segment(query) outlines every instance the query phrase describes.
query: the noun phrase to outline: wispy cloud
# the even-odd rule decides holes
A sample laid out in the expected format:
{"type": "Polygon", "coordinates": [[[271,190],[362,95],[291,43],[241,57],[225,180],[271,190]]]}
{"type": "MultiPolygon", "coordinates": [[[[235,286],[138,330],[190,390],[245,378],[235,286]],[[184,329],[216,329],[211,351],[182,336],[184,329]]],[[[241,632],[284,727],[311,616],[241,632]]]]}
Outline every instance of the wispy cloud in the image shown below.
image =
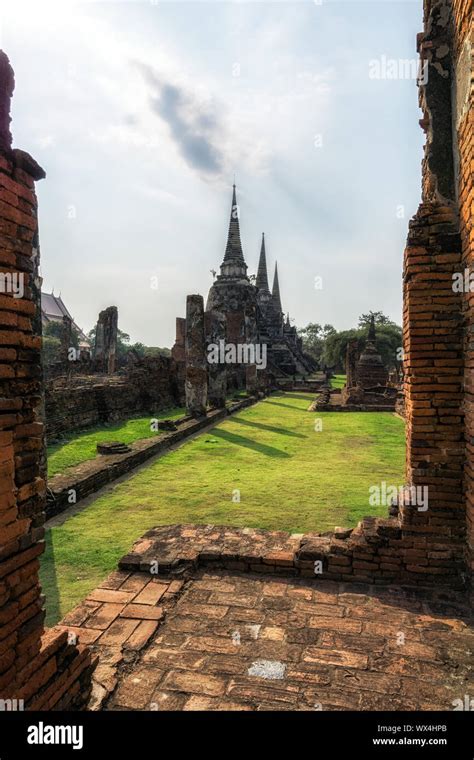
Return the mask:
{"type": "Polygon", "coordinates": [[[193,169],[211,175],[219,175],[224,167],[224,155],[221,142],[224,128],[211,104],[200,101],[185,86],[167,81],[148,65],[141,63],[137,64],[149,88],[150,105],[154,113],[166,122],[169,128],[171,137],[185,161],[193,169]]]}

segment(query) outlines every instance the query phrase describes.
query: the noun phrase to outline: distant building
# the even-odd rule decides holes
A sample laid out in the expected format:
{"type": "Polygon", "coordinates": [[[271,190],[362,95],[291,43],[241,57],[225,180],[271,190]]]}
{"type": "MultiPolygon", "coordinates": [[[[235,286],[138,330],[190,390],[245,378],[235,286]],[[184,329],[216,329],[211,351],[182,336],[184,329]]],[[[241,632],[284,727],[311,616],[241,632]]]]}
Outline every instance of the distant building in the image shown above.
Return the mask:
{"type": "Polygon", "coordinates": [[[61,295],[57,296],[52,293],[51,294],[42,292],[41,295],[42,321],[43,329],[49,322],[55,322],[62,323],[63,317],[67,317],[72,320],[72,325],[79,335],[79,346],[82,348],[90,348],[90,341],[80,327],[75,322],[69,311],[62,300],[61,295]]]}

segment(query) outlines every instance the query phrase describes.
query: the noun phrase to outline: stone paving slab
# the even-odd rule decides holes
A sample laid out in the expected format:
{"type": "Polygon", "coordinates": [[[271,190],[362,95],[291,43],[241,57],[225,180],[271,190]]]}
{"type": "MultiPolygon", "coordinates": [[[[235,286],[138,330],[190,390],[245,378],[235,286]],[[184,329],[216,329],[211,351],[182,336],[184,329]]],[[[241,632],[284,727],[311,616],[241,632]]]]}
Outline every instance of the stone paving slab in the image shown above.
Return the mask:
{"type": "Polygon", "coordinates": [[[77,634],[80,642],[89,643],[99,659],[90,709],[136,710],[452,710],[474,692],[472,672],[474,632],[464,598],[452,591],[391,588],[299,578],[283,578],[200,569],[185,580],[151,578],[148,573],[116,571],[63,620],[61,626],[77,634]]]}

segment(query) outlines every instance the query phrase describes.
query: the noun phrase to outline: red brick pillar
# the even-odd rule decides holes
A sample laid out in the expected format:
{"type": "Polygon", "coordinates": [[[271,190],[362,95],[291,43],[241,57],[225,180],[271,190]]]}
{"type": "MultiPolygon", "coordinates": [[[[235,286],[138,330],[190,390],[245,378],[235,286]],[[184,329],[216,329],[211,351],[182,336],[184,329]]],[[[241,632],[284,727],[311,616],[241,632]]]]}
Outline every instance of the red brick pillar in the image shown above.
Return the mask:
{"type": "Polygon", "coordinates": [[[453,121],[457,148],[457,167],[456,178],[462,251],[462,259],[461,270],[464,275],[465,282],[470,280],[470,287],[462,294],[464,325],[464,401],[465,423],[465,496],[467,539],[467,550],[466,555],[471,577],[474,573],[474,192],[473,177],[474,147],[474,120],[472,80],[473,74],[474,26],[471,0],[453,0],[454,35],[453,56],[455,68],[453,121]]]}
{"type": "Polygon", "coordinates": [[[404,264],[404,358],[407,436],[407,484],[428,489],[428,508],[422,512],[416,504],[402,504],[401,517],[404,535],[418,536],[414,564],[418,573],[437,574],[444,579],[462,570],[465,544],[466,507],[463,489],[463,473],[466,448],[465,443],[463,394],[465,369],[464,344],[463,294],[454,288],[454,278],[462,267],[462,250],[456,188],[456,142],[453,130],[453,118],[456,106],[453,95],[457,71],[453,40],[455,23],[450,0],[424,0],[424,31],[419,37],[419,50],[423,65],[419,101],[424,116],[420,123],[427,135],[422,169],[423,201],[410,225],[404,264]]]}
{"type": "Polygon", "coordinates": [[[67,634],[43,629],[44,614],[39,579],[39,557],[44,548],[44,512],[46,485],[44,479],[44,446],[42,416],[41,323],[37,205],[33,182],[44,177],[44,172],[27,153],[12,149],[9,128],[9,102],[13,89],[13,74],[6,56],[0,51],[0,371],[0,699],[5,700],[4,709],[71,707],[83,704],[90,689],[91,656],[87,649],[69,644],[67,634]],[[21,707],[13,700],[23,700],[21,707]]]}

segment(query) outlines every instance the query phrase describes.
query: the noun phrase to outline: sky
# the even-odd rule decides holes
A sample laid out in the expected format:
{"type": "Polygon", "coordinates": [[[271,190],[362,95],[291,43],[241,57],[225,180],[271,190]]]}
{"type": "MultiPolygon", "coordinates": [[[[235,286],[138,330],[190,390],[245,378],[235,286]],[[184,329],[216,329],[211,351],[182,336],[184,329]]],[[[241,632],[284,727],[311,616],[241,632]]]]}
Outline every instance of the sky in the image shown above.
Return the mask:
{"type": "Polygon", "coordinates": [[[224,255],[234,177],[237,187],[242,242],[249,273],[256,273],[261,235],[265,231],[268,271],[278,262],[282,304],[299,328],[312,321],[344,329],[355,326],[360,313],[380,310],[401,324],[402,259],[409,220],[418,207],[423,138],[414,69],[416,65],[416,34],[422,29],[422,3],[411,0],[373,0],[369,2],[329,0],[182,2],[175,0],[120,1],[2,0],[0,7],[0,43],[14,67],[16,84],[12,105],[13,146],[30,152],[48,174],[38,185],[42,288],[60,294],[78,324],[87,331],[94,326],[99,310],[113,304],[119,308],[119,328],[149,346],[172,346],[177,316],[185,316],[186,294],[201,293],[205,298],[224,255]]]}

